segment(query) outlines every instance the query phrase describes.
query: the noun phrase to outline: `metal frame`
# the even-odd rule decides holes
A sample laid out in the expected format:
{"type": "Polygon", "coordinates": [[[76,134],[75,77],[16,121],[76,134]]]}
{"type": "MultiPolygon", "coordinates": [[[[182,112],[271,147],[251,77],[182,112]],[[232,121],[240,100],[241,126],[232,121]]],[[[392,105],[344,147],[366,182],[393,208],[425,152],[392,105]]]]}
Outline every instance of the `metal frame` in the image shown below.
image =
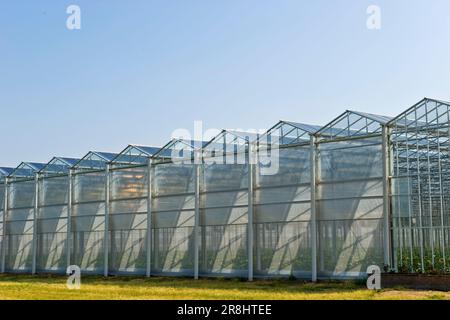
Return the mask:
{"type": "MultiPolygon", "coordinates": [[[[201,173],[200,172],[200,163],[196,163],[194,166],[194,194],[195,198],[194,211],[194,253],[194,279],[198,280],[199,276],[199,258],[200,236],[200,177],[201,173]]],[[[201,158],[198,151],[197,152],[196,159],[201,158]]]]}
{"type": "Polygon", "coordinates": [[[147,258],[146,265],[146,276],[149,277],[151,276],[152,252],[153,254],[152,246],[153,242],[153,234],[152,230],[153,226],[152,203],[152,194],[153,190],[152,186],[153,182],[151,173],[152,171],[152,160],[150,157],[148,160],[148,172],[147,176],[148,182],[147,211],[147,227],[146,250],[146,254],[147,258]]]}
{"type": "Polygon", "coordinates": [[[446,234],[450,227],[448,223],[448,201],[445,195],[448,191],[449,185],[449,172],[446,168],[449,162],[450,120],[449,111],[450,103],[440,100],[424,98],[389,122],[393,151],[393,156],[396,160],[392,172],[392,178],[398,181],[407,179],[408,191],[406,195],[397,189],[392,196],[398,204],[393,211],[393,221],[398,221],[397,225],[393,225],[393,238],[397,240],[394,247],[396,254],[396,268],[413,272],[419,271],[423,273],[436,272],[448,273],[448,252],[449,240],[446,234]],[[408,218],[405,225],[405,214],[401,205],[401,199],[408,199],[408,218]],[[409,234],[408,243],[404,243],[403,238],[405,233],[409,234]],[[409,256],[404,255],[404,251],[409,251],[409,256]]]}
{"type": "Polygon", "coordinates": [[[3,223],[2,238],[1,259],[1,272],[3,273],[5,272],[6,256],[6,225],[8,210],[8,182],[8,177],[5,177],[4,182],[4,206],[2,222],[3,223]]]}
{"type": "Polygon", "coordinates": [[[254,196],[254,177],[255,173],[254,170],[255,166],[254,165],[256,161],[255,157],[255,153],[254,149],[256,149],[254,145],[250,142],[248,142],[248,171],[248,223],[247,228],[248,252],[248,281],[253,281],[254,275],[253,261],[254,259],[254,196]]]}
{"type": "Polygon", "coordinates": [[[36,173],[35,180],[35,198],[34,202],[33,219],[33,231],[32,252],[32,269],[31,273],[34,274],[36,273],[37,255],[37,220],[39,208],[39,183],[40,173],[36,173]]]}
{"type": "MultiPolygon", "coordinates": [[[[30,243],[31,249],[31,264],[28,271],[32,274],[36,274],[36,252],[37,248],[36,225],[39,195],[38,196],[39,188],[38,186],[39,172],[47,165],[43,163],[23,162],[13,170],[8,176],[8,185],[5,203],[7,203],[5,214],[10,215],[10,210],[14,211],[26,209],[32,211],[32,215],[31,219],[27,217],[18,219],[10,220],[13,222],[21,222],[25,224],[31,221],[32,225],[31,239],[30,243]],[[11,184],[30,183],[30,182],[34,183],[31,204],[24,207],[19,206],[12,208],[9,202],[9,192],[11,184]]],[[[5,240],[11,235],[8,232],[7,223],[5,220],[5,240]]],[[[26,237],[29,233],[22,233],[21,236],[26,237]]],[[[23,272],[23,269],[19,269],[18,272],[23,272]]],[[[6,241],[2,241],[4,247],[6,241]]],[[[6,253],[6,248],[4,248],[4,252],[6,253]]],[[[6,263],[6,254],[5,256],[5,265],[6,263]]],[[[6,272],[6,264],[4,268],[6,272]]],[[[23,232],[27,232],[24,229],[23,232]]],[[[23,251],[26,248],[22,248],[23,251]]]]}
{"type": "Polygon", "coordinates": [[[110,171],[111,165],[107,164],[106,170],[105,175],[106,173],[106,183],[105,200],[105,204],[104,235],[104,277],[107,277],[109,274],[109,263],[110,235],[109,228],[110,224],[109,220],[110,212],[110,191],[111,175],[110,171]]]}
{"type": "MultiPolygon", "coordinates": [[[[388,184],[386,180],[387,164],[387,140],[384,145],[383,129],[392,118],[368,113],[348,110],[314,133],[317,149],[313,151],[317,162],[310,161],[315,167],[315,183],[316,189],[312,197],[318,205],[312,205],[315,223],[319,225],[316,233],[319,239],[318,252],[318,258],[317,277],[322,278],[336,277],[341,278],[357,276],[361,277],[365,275],[367,265],[375,264],[390,264],[389,241],[390,236],[387,224],[390,209],[388,199],[388,184]],[[346,207],[346,217],[340,217],[326,208],[326,203],[333,203],[337,207],[339,202],[349,204],[366,200],[367,206],[362,212],[357,205],[346,207]],[[367,154],[367,148],[378,148],[382,159],[375,169],[381,173],[375,176],[368,175],[372,169],[370,163],[364,163],[367,154]],[[347,241],[351,241],[352,237],[356,237],[354,247],[362,246],[360,250],[367,252],[374,251],[374,257],[368,256],[362,260],[358,260],[357,252],[359,248],[353,248],[351,253],[346,248],[349,244],[343,245],[347,241]],[[360,189],[355,190],[356,194],[340,194],[339,189],[344,189],[343,185],[350,185],[360,189]],[[371,183],[384,185],[377,195],[368,193],[369,187],[371,183]],[[358,223],[372,223],[372,227],[365,227],[365,235],[357,235],[359,228],[358,223]],[[357,264],[360,268],[358,272],[346,269],[342,262],[348,260],[347,264],[357,264]],[[383,257],[377,260],[375,252],[379,246],[383,251],[383,257]],[[365,237],[374,237],[373,244],[364,244],[365,237]],[[380,238],[377,222],[382,226],[384,242],[380,238]],[[382,214],[377,207],[376,200],[383,201],[382,214]],[[331,168],[321,168],[322,161],[328,161],[331,168]],[[324,190],[336,190],[330,195],[324,194],[324,190]],[[377,218],[366,215],[370,212],[375,215],[379,212],[377,218]],[[357,174],[358,170],[363,170],[360,176],[351,176],[357,174]],[[337,177],[330,177],[330,172],[336,173],[337,177]],[[342,166],[342,173],[339,166],[342,166]]],[[[315,279],[313,269],[313,281],[315,279]]]]}
{"type": "Polygon", "coordinates": [[[68,175],[69,181],[68,180],[69,187],[68,194],[67,215],[67,231],[66,252],[66,264],[68,268],[71,264],[71,255],[72,233],[72,209],[73,187],[73,170],[72,167],[69,171],[69,177],[68,175]]]}
{"type": "Polygon", "coordinates": [[[316,196],[317,190],[317,186],[316,182],[318,173],[316,151],[316,139],[314,135],[310,135],[310,166],[311,174],[310,172],[311,182],[311,228],[311,264],[312,262],[311,268],[312,272],[311,281],[316,282],[318,277],[317,258],[317,240],[318,236],[317,219],[316,196]]]}
{"type": "Polygon", "coordinates": [[[390,163],[389,132],[389,128],[383,125],[382,128],[382,146],[383,158],[382,156],[383,164],[383,205],[384,227],[384,266],[389,269],[393,264],[392,262],[391,245],[391,229],[392,231],[391,222],[391,218],[390,211],[391,213],[390,185],[390,181],[389,176],[391,168],[390,163]]]}

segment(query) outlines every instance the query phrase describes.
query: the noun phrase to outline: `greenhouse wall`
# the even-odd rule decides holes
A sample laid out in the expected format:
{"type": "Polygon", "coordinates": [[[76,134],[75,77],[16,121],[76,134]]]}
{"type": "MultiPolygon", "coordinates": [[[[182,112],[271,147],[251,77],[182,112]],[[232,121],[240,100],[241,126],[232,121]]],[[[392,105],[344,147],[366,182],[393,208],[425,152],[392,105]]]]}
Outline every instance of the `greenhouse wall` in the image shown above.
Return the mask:
{"type": "Polygon", "coordinates": [[[145,274],[147,261],[146,254],[147,220],[148,176],[148,166],[136,166],[125,168],[112,168],[110,172],[110,193],[109,242],[109,273],[116,274],[124,273],[145,274]]]}
{"type": "Polygon", "coordinates": [[[362,276],[370,265],[384,266],[383,247],[384,222],[383,189],[383,157],[381,136],[368,138],[364,137],[356,139],[343,139],[339,141],[326,141],[318,144],[318,162],[317,211],[319,235],[318,264],[318,270],[319,276],[362,276]]]}
{"type": "Polygon", "coordinates": [[[310,278],[312,273],[311,242],[311,190],[310,145],[308,143],[301,145],[279,147],[279,171],[273,175],[266,175],[263,171],[264,167],[260,163],[256,167],[255,192],[255,207],[254,242],[255,246],[254,259],[255,275],[270,276],[294,276],[304,278],[310,278]]]}
{"type": "Polygon", "coordinates": [[[160,149],[130,146],[119,155],[91,152],[76,165],[67,162],[62,172],[46,172],[43,164],[24,163],[7,173],[0,167],[0,236],[2,272],[65,273],[68,265],[78,265],[84,273],[111,275],[131,274],[138,275],[210,276],[258,278],[293,277],[315,280],[319,278],[364,278],[369,265],[377,265],[384,271],[435,273],[448,273],[450,269],[450,234],[449,113],[449,104],[438,100],[425,99],[393,119],[349,110],[322,128],[282,121],[264,134],[273,138],[278,135],[278,144],[270,145],[270,152],[277,155],[277,170],[267,175],[267,164],[262,160],[266,151],[261,136],[256,139],[225,130],[213,140],[198,147],[191,146],[186,161],[177,161],[169,156],[175,141],[160,149]]]}
{"type": "Polygon", "coordinates": [[[70,182],[69,175],[62,175],[58,176],[41,176],[38,181],[38,205],[36,238],[37,246],[37,258],[36,267],[38,272],[65,272],[67,265],[67,253],[68,235],[67,224],[68,220],[69,182],[70,182]]]}
{"type": "Polygon", "coordinates": [[[203,159],[206,163],[201,167],[200,200],[201,215],[200,222],[201,226],[200,269],[202,274],[207,275],[247,276],[249,271],[248,229],[249,199],[249,165],[244,152],[244,157],[242,163],[229,164],[230,157],[219,156],[203,159]]]}
{"type": "Polygon", "coordinates": [[[160,162],[152,166],[152,224],[153,228],[152,267],[151,272],[153,274],[194,276],[195,252],[194,244],[195,208],[195,164],[177,164],[170,162],[160,162]]]}
{"type": "Polygon", "coordinates": [[[5,271],[24,272],[31,272],[33,267],[33,246],[34,220],[36,193],[36,179],[17,179],[8,184],[8,194],[5,233],[6,233],[4,243],[5,255],[4,259],[5,271]]]}
{"type": "Polygon", "coordinates": [[[4,267],[2,264],[3,260],[4,250],[5,249],[3,244],[4,236],[5,228],[4,230],[5,209],[5,196],[6,192],[5,183],[6,178],[1,176],[0,177],[0,271],[4,271],[4,267]]]}
{"type": "MultiPolygon", "coordinates": [[[[227,164],[223,155],[203,159],[203,164],[182,164],[156,160],[153,165],[109,166],[107,170],[73,171],[68,175],[40,176],[37,188],[39,192],[36,237],[37,249],[36,258],[37,272],[63,272],[69,263],[79,265],[83,272],[101,274],[138,274],[195,276],[196,272],[202,276],[275,277],[295,276],[301,278],[310,278],[313,273],[313,231],[311,227],[311,173],[312,165],[311,151],[320,150],[316,159],[322,168],[317,189],[317,209],[320,232],[319,243],[320,276],[359,276],[370,257],[379,254],[380,247],[373,244],[380,241],[378,201],[380,160],[377,156],[379,141],[321,143],[311,149],[310,142],[281,146],[279,152],[279,168],[275,174],[265,175],[261,163],[251,164],[246,150],[241,164],[227,164]],[[358,197],[371,197],[372,202],[360,204],[341,195],[333,199],[328,196],[342,191],[342,183],[359,190],[358,197]],[[363,182],[344,181],[333,173],[335,168],[350,175],[350,168],[355,176],[368,175],[363,182]],[[353,144],[362,150],[349,152],[346,159],[360,159],[361,169],[344,161],[340,155],[353,144]],[[327,201],[340,201],[338,216],[330,216],[327,201]],[[359,251],[349,253],[345,247],[358,243],[359,251]],[[196,214],[198,214],[198,244],[196,245],[196,214]],[[364,171],[370,160],[373,173],[364,171]],[[151,234],[146,233],[150,224],[151,234]],[[249,225],[249,214],[253,223],[249,225]],[[329,244],[336,240],[334,247],[329,244]],[[152,201],[148,203],[150,193],[152,201]]],[[[20,195],[28,195],[28,224],[32,226],[34,190],[34,180],[11,182],[9,215],[14,214],[15,190],[21,190],[20,195]]],[[[33,228],[19,234],[28,240],[27,262],[18,267],[12,265],[8,254],[6,271],[31,271],[32,259],[33,228]]],[[[8,237],[13,238],[15,234],[9,232],[8,237]]]]}
{"type": "Polygon", "coordinates": [[[99,171],[79,172],[74,173],[72,183],[72,191],[71,226],[70,263],[79,266],[84,273],[103,273],[105,266],[105,254],[108,254],[105,250],[106,241],[105,232],[107,181],[108,173],[104,170],[97,170],[99,171]]]}

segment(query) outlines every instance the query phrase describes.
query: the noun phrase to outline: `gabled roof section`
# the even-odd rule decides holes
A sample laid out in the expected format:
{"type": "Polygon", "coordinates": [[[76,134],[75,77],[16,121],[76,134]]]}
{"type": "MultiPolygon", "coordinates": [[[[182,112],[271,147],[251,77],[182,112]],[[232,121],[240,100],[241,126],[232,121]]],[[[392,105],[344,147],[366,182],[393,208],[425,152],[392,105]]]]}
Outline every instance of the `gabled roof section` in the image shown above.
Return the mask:
{"type": "Polygon", "coordinates": [[[204,145],[203,150],[205,153],[214,156],[233,153],[245,152],[247,149],[249,144],[257,141],[260,135],[256,132],[252,131],[241,131],[229,129],[224,129],[217,135],[204,145]]]}
{"type": "Polygon", "coordinates": [[[63,157],[54,157],[38,172],[45,174],[65,174],[69,172],[70,168],[72,168],[80,159],[71,158],[63,157]]]}
{"type": "Polygon", "coordinates": [[[378,115],[356,111],[347,110],[342,114],[316,132],[315,135],[322,140],[332,140],[340,138],[362,136],[373,134],[381,133],[382,129],[382,126],[386,125],[392,118],[387,116],[378,115]]]}
{"type": "Polygon", "coordinates": [[[43,163],[26,162],[22,162],[19,166],[14,169],[9,175],[9,177],[20,178],[29,178],[34,177],[36,173],[37,173],[41,170],[47,165],[43,163]]]}
{"type": "Polygon", "coordinates": [[[381,125],[385,125],[390,121],[392,120],[392,117],[388,116],[380,115],[369,113],[357,111],[349,111],[353,113],[369,119],[377,122],[381,124],[381,125]]]}
{"type": "Polygon", "coordinates": [[[240,139],[244,139],[246,142],[250,142],[250,143],[254,142],[258,140],[261,134],[261,132],[251,131],[246,131],[230,129],[226,129],[222,131],[225,132],[230,135],[233,135],[240,139]]]}
{"type": "Polygon", "coordinates": [[[151,157],[157,161],[175,160],[178,161],[190,160],[194,158],[194,154],[196,150],[201,150],[206,143],[201,141],[180,139],[175,138],[170,141],[156,152],[156,153],[151,157]]]}
{"type": "Polygon", "coordinates": [[[447,125],[450,120],[449,111],[450,103],[442,100],[425,98],[391,120],[388,124],[389,126],[399,128],[405,128],[410,127],[416,129],[423,127],[427,127],[430,129],[436,128],[443,124],[447,125]]]}
{"type": "Polygon", "coordinates": [[[281,120],[259,137],[260,144],[273,144],[286,145],[302,143],[309,142],[310,138],[310,134],[317,132],[322,127],[307,124],[281,120]]]}
{"type": "Polygon", "coordinates": [[[6,167],[0,167],[0,181],[4,180],[7,177],[14,171],[14,168],[6,167]]]}
{"type": "Polygon", "coordinates": [[[113,160],[117,155],[116,153],[100,152],[94,151],[90,151],[76,163],[73,167],[73,169],[78,170],[102,170],[106,168],[107,164],[113,160]]]}
{"type": "Polygon", "coordinates": [[[118,166],[122,165],[143,164],[147,163],[148,159],[157,153],[161,148],[159,147],[142,146],[134,145],[129,145],[121,152],[111,161],[113,165],[118,166]]]}

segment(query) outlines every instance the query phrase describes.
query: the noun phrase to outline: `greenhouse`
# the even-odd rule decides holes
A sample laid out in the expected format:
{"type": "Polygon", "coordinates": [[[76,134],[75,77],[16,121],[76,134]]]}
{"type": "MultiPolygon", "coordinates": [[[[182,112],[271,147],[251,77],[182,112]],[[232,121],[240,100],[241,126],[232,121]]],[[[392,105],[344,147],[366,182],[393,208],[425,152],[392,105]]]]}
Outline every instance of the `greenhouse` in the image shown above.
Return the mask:
{"type": "Polygon", "coordinates": [[[390,117],[348,110],[322,127],[289,121],[279,121],[262,134],[224,129],[210,141],[174,139],[162,147],[131,145],[116,153],[91,151],[79,159],[55,157],[47,163],[23,162],[15,168],[0,168],[0,219],[1,273],[65,273],[68,265],[78,265],[84,273],[107,275],[157,275],[203,277],[275,278],[280,277],[339,279],[365,277],[369,265],[376,265],[386,272],[419,273],[450,273],[450,187],[449,162],[450,132],[449,103],[426,98],[399,115],[390,117]]]}

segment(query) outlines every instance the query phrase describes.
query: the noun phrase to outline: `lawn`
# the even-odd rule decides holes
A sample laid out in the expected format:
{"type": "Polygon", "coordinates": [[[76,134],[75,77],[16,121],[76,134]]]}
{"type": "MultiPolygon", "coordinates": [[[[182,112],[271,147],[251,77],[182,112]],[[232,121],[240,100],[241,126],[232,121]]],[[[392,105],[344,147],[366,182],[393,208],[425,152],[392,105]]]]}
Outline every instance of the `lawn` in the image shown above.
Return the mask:
{"type": "Polygon", "coordinates": [[[399,288],[376,291],[370,291],[365,288],[363,283],[347,282],[323,282],[316,284],[284,280],[258,280],[251,283],[234,279],[203,279],[195,281],[187,278],[163,278],[111,277],[107,278],[87,276],[82,277],[81,290],[69,290],[66,286],[66,278],[61,276],[4,275],[0,275],[0,299],[110,299],[216,299],[220,300],[235,299],[249,300],[254,299],[264,300],[269,299],[312,299],[316,300],[325,299],[450,299],[450,292],[426,291],[416,291],[399,288]]]}

